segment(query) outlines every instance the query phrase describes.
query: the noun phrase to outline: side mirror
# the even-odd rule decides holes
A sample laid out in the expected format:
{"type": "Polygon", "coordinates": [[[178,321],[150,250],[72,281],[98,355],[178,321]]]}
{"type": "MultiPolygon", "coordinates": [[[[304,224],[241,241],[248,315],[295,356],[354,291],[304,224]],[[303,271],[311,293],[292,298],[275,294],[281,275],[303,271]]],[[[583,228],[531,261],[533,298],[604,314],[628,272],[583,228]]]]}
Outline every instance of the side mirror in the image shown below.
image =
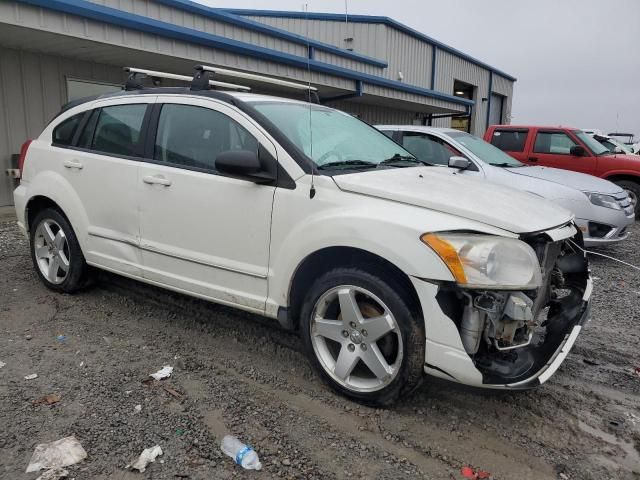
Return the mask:
{"type": "Polygon", "coordinates": [[[471,165],[471,161],[466,158],[459,156],[453,156],[449,158],[448,165],[449,168],[456,168],[460,170],[464,170],[468,169],[471,165]]]}
{"type": "Polygon", "coordinates": [[[253,151],[243,150],[238,150],[234,151],[228,151],[220,153],[216,158],[215,163],[216,170],[222,173],[236,178],[248,180],[257,183],[268,183],[274,181],[275,177],[271,174],[263,169],[257,154],[253,151]]]}
{"type": "Polygon", "coordinates": [[[576,146],[571,147],[570,151],[570,155],[575,156],[584,156],[585,154],[585,148],[579,145],[574,145],[576,146]]]}

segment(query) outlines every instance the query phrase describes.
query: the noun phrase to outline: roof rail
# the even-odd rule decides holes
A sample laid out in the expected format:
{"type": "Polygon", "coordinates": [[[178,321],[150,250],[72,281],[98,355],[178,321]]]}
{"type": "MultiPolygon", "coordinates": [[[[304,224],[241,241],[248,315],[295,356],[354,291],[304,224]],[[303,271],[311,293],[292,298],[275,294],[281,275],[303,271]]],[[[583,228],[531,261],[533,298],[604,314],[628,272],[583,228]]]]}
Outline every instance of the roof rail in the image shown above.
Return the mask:
{"type": "Polygon", "coordinates": [[[271,77],[232,70],[211,66],[199,65],[194,68],[200,71],[213,73],[231,77],[252,80],[262,83],[267,83],[287,87],[294,89],[311,91],[316,92],[318,89],[307,84],[292,82],[271,77]]]}
{"type": "MultiPolygon", "coordinates": [[[[136,68],[134,67],[125,67],[123,70],[130,73],[129,77],[125,85],[125,90],[138,90],[144,88],[141,81],[144,77],[159,78],[163,78],[183,81],[192,83],[193,77],[157,71],[136,68]]],[[[246,86],[212,80],[209,80],[209,85],[224,88],[236,90],[251,91],[250,87],[246,86]]]]}

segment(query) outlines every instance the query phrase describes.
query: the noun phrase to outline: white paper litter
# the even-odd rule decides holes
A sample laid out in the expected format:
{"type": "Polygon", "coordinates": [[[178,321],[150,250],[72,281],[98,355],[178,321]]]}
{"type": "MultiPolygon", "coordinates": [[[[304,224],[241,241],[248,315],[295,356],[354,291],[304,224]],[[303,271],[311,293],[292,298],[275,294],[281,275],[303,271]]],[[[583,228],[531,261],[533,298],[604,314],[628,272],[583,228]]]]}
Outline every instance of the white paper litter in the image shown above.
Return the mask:
{"type": "Polygon", "coordinates": [[[162,368],[162,369],[155,373],[149,375],[152,377],[156,380],[160,380],[166,378],[170,376],[174,368],[168,365],[167,365],[162,368]]]}
{"type": "Polygon", "coordinates": [[[131,468],[139,470],[140,472],[144,472],[149,463],[155,462],[156,457],[163,454],[161,447],[159,445],[153,446],[155,447],[144,449],[137,461],[131,465],[131,468]]]}
{"type": "Polygon", "coordinates": [[[24,379],[27,380],[31,380],[36,378],[39,376],[36,374],[32,374],[25,376],[24,379]]]}
{"type": "Polygon", "coordinates": [[[142,408],[142,405],[139,404],[134,407],[134,413],[140,413],[142,408]]]}
{"type": "Polygon", "coordinates": [[[37,445],[32,456],[28,466],[25,472],[32,472],[44,469],[50,469],[72,465],[80,462],[86,458],[87,454],[77,439],[73,435],[50,443],[37,445]]]}
{"type": "Polygon", "coordinates": [[[55,468],[46,471],[35,480],[58,480],[61,478],[66,478],[70,472],[61,468],[55,468]]]}
{"type": "Polygon", "coordinates": [[[1,361],[0,362],[0,368],[4,368],[2,367],[6,366],[6,363],[5,363],[1,361]]]}

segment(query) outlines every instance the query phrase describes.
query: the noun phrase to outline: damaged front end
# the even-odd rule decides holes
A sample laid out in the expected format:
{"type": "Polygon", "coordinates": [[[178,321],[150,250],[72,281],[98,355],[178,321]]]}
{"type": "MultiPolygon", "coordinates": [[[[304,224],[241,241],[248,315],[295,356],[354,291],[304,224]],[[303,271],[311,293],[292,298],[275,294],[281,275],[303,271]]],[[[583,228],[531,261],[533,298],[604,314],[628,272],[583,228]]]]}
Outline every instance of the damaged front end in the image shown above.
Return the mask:
{"type": "Polygon", "coordinates": [[[588,300],[591,293],[591,282],[581,233],[571,226],[570,230],[564,229],[562,234],[549,232],[527,235],[519,238],[532,248],[539,261],[541,273],[540,285],[533,289],[522,290],[469,288],[454,283],[440,284],[436,298],[442,311],[457,327],[464,349],[476,368],[481,374],[483,387],[524,389],[533,387],[543,383],[554,373],[567,355],[588,315],[588,300]]]}

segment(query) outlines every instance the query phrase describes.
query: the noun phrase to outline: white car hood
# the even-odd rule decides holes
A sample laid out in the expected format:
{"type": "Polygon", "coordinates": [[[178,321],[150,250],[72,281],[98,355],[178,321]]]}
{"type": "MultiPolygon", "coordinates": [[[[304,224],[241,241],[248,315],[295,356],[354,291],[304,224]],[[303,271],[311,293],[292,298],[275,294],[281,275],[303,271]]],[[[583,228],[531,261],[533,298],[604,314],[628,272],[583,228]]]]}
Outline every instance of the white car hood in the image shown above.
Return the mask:
{"type": "Polygon", "coordinates": [[[623,190],[618,186],[606,180],[591,175],[565,170],[541,166],[524,166],[526,167],[508,168],[506,170],[514,174],[541,179],[579,190],[583,192],[592,192],[608,194],[620,193],[623,190]]]}
{"type": "Polygon", "coordinates": [[[572,218],[572,213],[546,200],[527,193],[494,184],[490,185],[483,181],[456,174],[454,169],[429,167],[412,167],[379,170],[332,176],[335,182],[341,190],[409,204],[466,218],[509,231],[517,234],[546,230],[569,222],[572,218]]]}

